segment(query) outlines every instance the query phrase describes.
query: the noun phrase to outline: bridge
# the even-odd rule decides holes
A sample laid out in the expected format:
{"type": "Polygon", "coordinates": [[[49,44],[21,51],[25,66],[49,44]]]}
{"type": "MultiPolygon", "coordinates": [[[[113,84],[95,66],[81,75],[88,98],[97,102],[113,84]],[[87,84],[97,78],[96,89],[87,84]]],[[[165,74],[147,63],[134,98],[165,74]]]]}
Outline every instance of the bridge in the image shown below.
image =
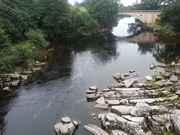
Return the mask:
{"type": "Polygon", "coordinates": [[[133,17],[137,18],[143,22],[143,23],[147,22],[145,23],[155,23],[156,21],[156,20],[161,12],[160,10],[123,10],[118,13],[121,15],[129,15],[133,17]]]}

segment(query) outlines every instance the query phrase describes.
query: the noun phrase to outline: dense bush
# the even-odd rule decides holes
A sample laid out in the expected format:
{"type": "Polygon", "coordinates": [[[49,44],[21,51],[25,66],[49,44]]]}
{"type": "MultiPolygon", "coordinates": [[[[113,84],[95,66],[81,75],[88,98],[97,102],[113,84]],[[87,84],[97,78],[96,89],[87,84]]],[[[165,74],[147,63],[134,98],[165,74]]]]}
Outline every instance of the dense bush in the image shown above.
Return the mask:
{"type": "Polygon", "coordinates": [[[180,13],[179,15],[180,11],[180,0],[177,0],[177,1],[170,4],[165,8],[163,10],[161,14],[160,13],[161,22],[166,23],[168,23],[172,25],[175,31],[180,32],[180,24],[179,26],[180,18],[180,13]]]}
{"type": "Polygon", "coordinates": [[[30,30],[25,33],[27,34],[25,34],[31,44],[36,45],[36,46],[42,48],[40,47],[45,47],[49,44],[48,43],[45,39],[43,34],[42,31],[38,30],[39,29],[35,30],[30,29],[30,30]]]}

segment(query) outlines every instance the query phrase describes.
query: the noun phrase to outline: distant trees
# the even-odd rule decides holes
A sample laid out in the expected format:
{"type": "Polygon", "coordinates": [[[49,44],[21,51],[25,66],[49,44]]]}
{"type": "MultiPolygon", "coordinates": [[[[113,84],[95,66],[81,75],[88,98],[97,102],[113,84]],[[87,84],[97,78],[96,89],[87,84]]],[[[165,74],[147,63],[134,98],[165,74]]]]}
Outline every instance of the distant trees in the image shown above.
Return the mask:
{"type": "Polygon", "coordinates": [[[144,0],[142,1],[140,2],[142,3],[136,4],[132,7],[136,10],[156,10],[160,8],[159,2],[156,0],[144,0]]]}

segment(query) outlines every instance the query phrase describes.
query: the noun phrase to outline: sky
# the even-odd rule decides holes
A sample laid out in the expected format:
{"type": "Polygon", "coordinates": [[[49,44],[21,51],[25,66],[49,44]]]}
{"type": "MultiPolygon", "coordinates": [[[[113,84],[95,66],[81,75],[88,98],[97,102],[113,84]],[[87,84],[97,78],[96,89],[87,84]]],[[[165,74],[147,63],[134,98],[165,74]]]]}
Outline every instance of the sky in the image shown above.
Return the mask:
{"type": "MultiPolygon", "coordinates": [[[[137,1],[135,0],[121,0],[121,3],[125,6],[131,5],[135,2],[137,1]]],[[[73,6],[75,2],[75,1],[79,2],[79,3],[83,1],[84,0],[68,0],[70,4],[71,3],[73,6]]]]}

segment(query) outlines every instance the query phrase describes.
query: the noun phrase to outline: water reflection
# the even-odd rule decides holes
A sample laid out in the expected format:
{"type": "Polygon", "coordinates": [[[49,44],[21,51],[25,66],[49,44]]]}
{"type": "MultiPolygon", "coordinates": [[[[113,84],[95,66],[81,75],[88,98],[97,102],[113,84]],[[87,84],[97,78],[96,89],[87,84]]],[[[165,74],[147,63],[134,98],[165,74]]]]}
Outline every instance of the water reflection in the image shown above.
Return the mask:
{"type": "Polygon", "coordinates": [[[127,18],[123,18],[118,21],[118,23],[117,27],[114,28],[112,32],[113,34],[114,35],[120,37],[124,37],[129,36],[133,34],[129,29],[129,27],[128,23],[134,23],[135,21],[136,20],[132,17],[125,17],[127,18]]]}
{"type": "Polygon", "coordinates": [[[139,47],[138,50],[142,55],[145,55],[147,53],[151,53],[156,60],[161,63],[168,64],[172,61],[178,62],[180,59],[180,40],[177,38],[172,37],[171,39],[171,43],[170,40],[168,43],[165,41],[168,39],[164,37],[166,40],[163,40],[163,36],[157,35],[152,34],[154,33],[144,33],[137,36],[127,39],[127,41],[137,43],[139,47]]]}

